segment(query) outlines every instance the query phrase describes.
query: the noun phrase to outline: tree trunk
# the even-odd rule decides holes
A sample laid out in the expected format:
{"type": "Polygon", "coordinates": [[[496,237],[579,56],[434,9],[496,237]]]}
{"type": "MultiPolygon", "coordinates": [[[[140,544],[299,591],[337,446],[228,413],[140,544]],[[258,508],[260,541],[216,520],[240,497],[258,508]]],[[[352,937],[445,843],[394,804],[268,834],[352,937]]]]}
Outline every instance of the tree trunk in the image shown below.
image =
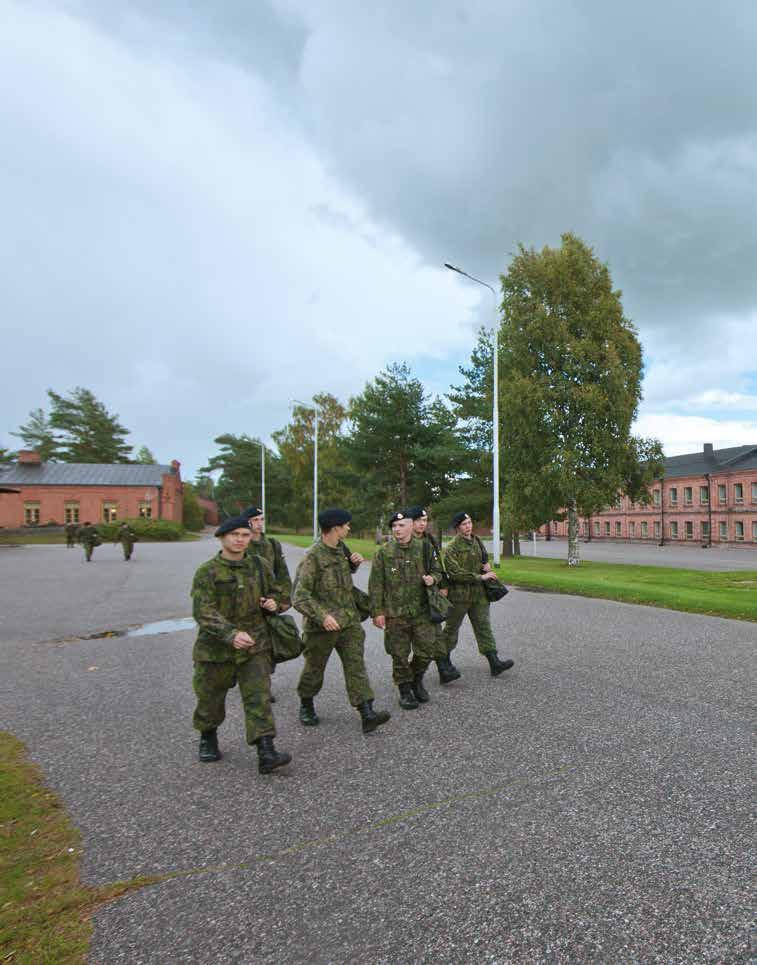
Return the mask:
{"type": "Polygon", "coordinates": [[[512,531],[506,523],[503,530],[503,535],[502,556],[505,558],[512,558],[513,554],[513,548],[512,531]]]}
{"type": "Polygon", "coordinates": [[[575,500],[572,500],[568,508],[568,566],[575,566],[580,564],[580,555],[578,537],[578,517],[575,500]]]}
{"type": "Polygon", "coordinates": [[[513,555],[518,558],[521,554],[519,534],[516,530],[513,534],[513,555]]]}

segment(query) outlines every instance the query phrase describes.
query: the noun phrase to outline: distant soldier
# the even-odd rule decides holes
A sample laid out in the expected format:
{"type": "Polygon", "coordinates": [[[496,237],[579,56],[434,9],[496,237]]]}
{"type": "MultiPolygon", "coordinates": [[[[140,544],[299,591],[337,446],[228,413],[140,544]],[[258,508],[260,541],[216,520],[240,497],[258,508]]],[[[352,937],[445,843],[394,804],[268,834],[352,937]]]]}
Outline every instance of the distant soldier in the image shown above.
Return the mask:
{"type": "Polygon", "coordinates": [[[102,543],[98,529],[86,520],[84,524],[78,531],[78,538],[85,551],[85,559],[87,562],[91,561],[94,548],[102,543]]]}
{"type": "Polygon", "coordinates": [[[364,662],[364,632],[354,598],[351,572],[363,561],[361,555],[347,551],[343,541],[349,532],[351,515],[346,509],[335,508],[322,511],[318,517],[321,533],[321,539],[308,550],[297,571],[293,606],[305,616],[304,649],[304,665],[297,688],[301,703],[299,717],[304,726],[316,726],[319,722],[314,705],[314,699],[322,688],[325,669],[332,653],[335,649],[341,661],[349,702],[361,715],[363,733],[369,733],[390,719],[390,713],[373,709],[374,696],[364,662]]]}
{"type": "Polygon", "coordinates": [[[421,541],[413,538],[413,521],[406,512],[395,512],[389,519],[394,539],[378,548],[374,557],[369,582],[370,607],[374,625],[385,632],[385,650],[392,657],[393,679],[399,690],[399,704],[404,709],[417,709],[420,703],[427,703],[430,697],[423,684],[423,676],[429,664],[436,656],[436,635],[434,626],[430,621],[430,612],[426,588],[441,581],[441,569],[434,558],[427,569],[421,541]]]}
{"type": "Polygon", "coordinates": [[[196,570],[192,587],[193,615],[199,629],[193,652],[194,666],[193,686],[197,699],[193,722],[200,734],[199,759],[203,762],[217,761],[222,757],[217,740],[217,729],[225,718],[225,703],[227,692],[238,683],[245,716],[247,743],[257,745],[259,771],[264,774],[291,762],[290,754],[275,751],[274,745],[275,727],[270,701],[271,637],[262,611],[275,612],[279,607],[279,594],[271,568],[265,560],[261,560],[262,573],[255,560],[245,554],[251,536],[246,515],[226,519],[214,533],[221,541],[221,552],[196,570]],[[274,594],[264,597],[264,580],[276,590],[274,594]]]}
{"type": "MultiPolygon", "coordinates": [[[[447,652],[449,666],[460,675],[449,659],[457,644],[460,627],[467,614],[471,622],[479,651],[488,661],[492,676],[497,676],[514,665],[513,659],[500,660],[492,631],[489,612],[490,606],[484,591],[484,581],[498,579],[486,558],[486,552],[480,540],[473,535],[473,521],[469,514],[460,511],[453,517],[451,525],[456,530],[456,535],[444,552],[443,559],[449,585],[449,597],[451,608],[445,624],[443,637],[447,652]]],[[[442,678],[443,683],[450,682],[442,678]]]]}
{"type": "Polygon", "coordinates": [[[292,583],[281,544],[278,540],[265,534],[265,519],[263,510],[252,505],[242,513],[247,517],[251,535],[250,543],[246,553],[250,556],[257,555],[266,560],[272,568],[276,582],[280,589],[279,610],[284,611],[291,607],[291,599],[292,583]]]}
{"type": "Polygon", "coordinates": [[[117,535],[117,540],[121,543],[124,555],[124,560],[129,561],[132,555],[135,542],[140,538],[137,535],[125,521],[119,528],[117,535]]]}
{"type": "Polygon", "coordinates": [[[66,542],[67,548],[74,548],[79,528],[75,522],[70,522],[65,525],[66,542]]]}
{"type": "MultiPolygon", "coordinates": [[[[428,512],[422,507],[416,506],[407,510],[413,521],[413,530],[415,538],[419,539],[426,544],[426,554],[435,558],[441,570],[440,593],[446,597],[448,596],[448,581],[443,566],[441,548],[436,540],[428,530],[428,512]]],[[[444,629],[442,624],[434,624],[437,647],[435,657],[441,683],[446,684],[460,678],[460,673],[450,662],[444,640],[444,629]]]]}

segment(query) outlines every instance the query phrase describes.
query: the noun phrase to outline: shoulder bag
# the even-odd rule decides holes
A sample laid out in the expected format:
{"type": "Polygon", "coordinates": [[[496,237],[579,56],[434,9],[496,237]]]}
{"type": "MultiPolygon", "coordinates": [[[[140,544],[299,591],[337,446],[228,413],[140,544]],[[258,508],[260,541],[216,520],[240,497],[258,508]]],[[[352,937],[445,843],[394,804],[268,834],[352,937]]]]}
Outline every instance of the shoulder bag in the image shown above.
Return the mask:
{"type": "MultiPolygon", "coordinates": [[[[303,651],[303,644],[297,624],[291,615],[274,613],[262,610],[265,619],[271,633],[273,659],[274,663],[280,663],[299,657],[303,651]]],[[[258,555],[253,555],[254,559],[258,569],[264,596],[268,596],[268,588],[261,560],[258,555]]]]}

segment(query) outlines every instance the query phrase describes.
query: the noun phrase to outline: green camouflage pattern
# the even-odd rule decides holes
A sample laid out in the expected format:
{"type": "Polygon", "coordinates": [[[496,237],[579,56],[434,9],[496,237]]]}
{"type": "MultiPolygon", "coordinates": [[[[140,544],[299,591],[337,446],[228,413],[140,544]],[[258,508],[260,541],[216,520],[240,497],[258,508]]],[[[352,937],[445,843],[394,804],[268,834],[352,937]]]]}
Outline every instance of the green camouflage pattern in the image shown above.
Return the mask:
{"type": "Polygon", "coordinates": [[[486,600],[483,584],[480,578],[483,564],[483,554],[478,540],[457,535],[447,547],[443,555],[443,561],[449,585],[449,599],[452,605],[481,603],[486,600]]]}
{"type": "Polygon", "coordinates": [[[365,632],[359,623],[338,631],[308,630],[303,635],[304,650],[303,655],[305,664],[298,683],[297,691],[300,698],[313,698],[322,690],[324,673],[331,654],[335,649],[341,661],[347,693],[350,704],[355,707],[366,701],[375,699],[366,670],[364,659],[364,648],[365,632]]]}
{"type": "Polygon", "coordinates": [[[482,602],[453,604],[448,614],[441,637],[443,656],[451,654],[457,645],[460,627],[466,615],[470,618],[479,652],[483,655],[497,652],[496,644],[490,622],[490,604],[486,600],[482,602]]]}
{"type": "Polygon", "coordinates": [[[414,533],[414,538],[418,539],[423,546],[424,542],[428,547],[425,551],[429,558],[434,559],[439,568],[441,573],[441,577],[439,581],[439,588],[446,589],[449,585],[443,562],[441,550],[436,540],[427,530],[420,536],[414,533]]]}
{"type": "Polygon", "coordinates": [[[275,728],[270,699],[270,661],[267,653],[250,654],[241,664],[229,660],[222,662],[196,661],[194,666],[193,685],[197,701],[193,719],[193,727],[200,731],[213,730],[220,726],[225,718],[225,702],[228,691],[238,683],[245,718],[246,742],[253,745],[262,736],[275,736],[275,728]]]}
{"type": "Polygon", "coordinates": [[[88,543],[95,545],[100,537],[97,528],[94,526],[90,525],[88,526],[82,526],[79,530],[78,536],[79,542],[86,546],[88,543]]]}
{"type": "Polygon", "coordinates": [[[280,542],[261,533],[261,537],[257,542],[252,538],[246,552],[250,556],[257,555],[267,561],[273,571],[276,582],[279,588],[280,595],[279,602],[280,609],[286,609],[291,606],[292,582],[280,542]]]}
{"type": "MultiPolygon", "coordinates": [[[[245,631],[257,642],[258,648],[269,654],[271,646],[269,632],[259,601],[264,592],[257,563],[254,559],[247,556],[238,561],[226,560],[219,554],[199,567],[195,574],[192,586],[193,615],[198,627],[198,635],[194,646],[193,657],[195,661],[242,663],[252,656],[249,650],[235,650],[231,644],[236,632],[245,631]]],[[[272,598],[279,602],[279,591],[271,568],[265,560],[261,560],[264,581],[272,598]]]]}
{"type": "Polygon", "coordinates": [[[322,631],[324,618],[330,614],[339,623],[341,630],[360,624],[360,618],[353,599],[352,571],[341,542],[333,549],[320,540],[308,549],[297,570],[292,601],[294,608],[304,615],[304,631],[322,631]]]}
{"type": "Polygon", "coordinates": [[[73,548],[78,537],[78,531],[79,527],[74,523],[70,523],[65,526],[66,542],[67,548],[73,548]]]}
{"type": "Polygon", "coordinates": [[[134,545],[138,540],[136,533],[125,523],[118,529],[117,540],[121,543],[125,559],[130,559],[132,554],[134,545]]]}
{"type": "Polygon", "coordinates": [[[422,676],[432,660],[437,659],[439,650],[435,625],[425,615],[418,617],[387,617],[384,641],[385,650],[392,660],[392,676],[394,684],[412,683],[416,676],[422,676]]]}
{"type": "MultiPolygon", "coordinates": [[[[423,544],[420,539],[411,539],[409,543],[404,545],[395,540],[385,543],[377,550],[373,560],[369,581],[370,608],[372,616],[401,617],[413,619],[423,617],[429,622],[429,608],[427,594],[422,578],[426,571],[424,565],[423,544]]],[[[441,579],[441,569],[437,560],[432,559],[429,571],[438,585],[441,579]]]]}

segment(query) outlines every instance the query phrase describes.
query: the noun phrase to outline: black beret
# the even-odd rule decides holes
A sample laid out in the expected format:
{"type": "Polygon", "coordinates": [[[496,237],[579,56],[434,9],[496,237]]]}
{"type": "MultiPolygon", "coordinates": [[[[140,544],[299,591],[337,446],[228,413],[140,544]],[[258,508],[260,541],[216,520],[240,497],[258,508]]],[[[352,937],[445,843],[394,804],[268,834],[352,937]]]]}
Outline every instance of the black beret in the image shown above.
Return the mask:
{"type": "Polygon", "coordinates": [[[330,508],[322,511],[318,514],[318,521],[321,529],[329,529],[339,525],[343,525],[351,521],[353,515],[348,511],[341,508],[330,508]]]}
{"type": "Polygon", "coordinates": [[[427,519],[427,513],[425,509],[421,506],[415,506],[408,508],[407,513],[411,519],[415,520],[420,519],[427,519]]]}
{"type": "Polygon", "coordinates": [[[465,512],[459,512],[453,516],[451,523],[452,527],[456,528],[464,521],[471,518],[469,514],[465,512]]]}
{"type": "Polygon", "coordinates": [[[245,516],[248,519],[259,516],[264,515],[264,511],[260,508],[255,506],[251,506],[245,509],[241,515],[245,516]]]}
{"type": "Polygon", "coordinates": [[[240,515],[228,518],[221,523],[215,532],[214,536],[219,537],[236,529],[242,528],[249,531],[249,526],[247,514],[240,514],[240,515]]]}
{"type": "Polygon", "coordinates": [[[409,512],[404,510],[394,512],[389,519],[389,525],[392,525],[394,522],[412,518],[409,512]]]}

